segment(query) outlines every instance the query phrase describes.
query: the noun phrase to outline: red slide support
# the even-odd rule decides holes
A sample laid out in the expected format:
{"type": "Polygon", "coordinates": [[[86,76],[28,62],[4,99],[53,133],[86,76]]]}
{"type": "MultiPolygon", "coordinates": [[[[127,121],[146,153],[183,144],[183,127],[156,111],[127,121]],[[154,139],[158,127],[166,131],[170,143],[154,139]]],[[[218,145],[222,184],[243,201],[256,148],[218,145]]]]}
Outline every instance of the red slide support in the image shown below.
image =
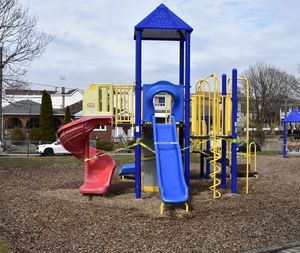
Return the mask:
{"type": "Polygon", "coordinates": [[[73,154],[77,158],[84,161],[84,184],[80,188],[80,193],[85,194],[103,194],[108,191],[116,164],[114,160],[108,155],[89,146],[89,134],[96,126],[112,125],[113,117],[107,116],[94,116],[92,117],[88,116],[74,121],[61,127],[58,131],[58,135],[64,148],[73,154]],[[88,160],[88,158],[92,157],[96,158],[88,160]]]}

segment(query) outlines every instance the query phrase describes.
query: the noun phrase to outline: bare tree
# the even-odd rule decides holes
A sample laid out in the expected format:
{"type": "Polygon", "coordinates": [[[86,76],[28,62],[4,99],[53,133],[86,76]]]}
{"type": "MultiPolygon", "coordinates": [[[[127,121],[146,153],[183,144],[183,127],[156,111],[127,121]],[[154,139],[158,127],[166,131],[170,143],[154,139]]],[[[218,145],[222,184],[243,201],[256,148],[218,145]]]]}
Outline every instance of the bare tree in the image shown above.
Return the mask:
{"type": "Polygon", "coordinates": [[[25,84],[22,79],[29,65],[34,59],[42,54],[46,47],[53,37],[43,32],[38,32],[36,28],[37,20],[35,16],[30,16],[29,9],[23,6],[16,0],[0,0],[0,42],[3,47],[3,61],[2,66],[4,70],[3,81],[4,86],[12,88],[18,88],[24,86],[25,84]]]}
{"type": "MultiPolygon", "coordinates": [[[[273,65],[268,65],[264,63],[260,62],[253,65],[250,65],[248,70],[245,71],[244,75],[248,78],[250,85],[249,89],[250,101],[250,108],[255,124],[258,129],[262,129],[263,125],[267,124],[273,129],[279,124],[280,120],[280,107],[285,104],[286,100],[288,96],[298,94],[299,90],[299,83],[297,79],[292,75],[291,75],[286,72],[279,69],[273,65]]],[[[245,86],[241,86],[242,92],[245,95],[245,86]]]]}

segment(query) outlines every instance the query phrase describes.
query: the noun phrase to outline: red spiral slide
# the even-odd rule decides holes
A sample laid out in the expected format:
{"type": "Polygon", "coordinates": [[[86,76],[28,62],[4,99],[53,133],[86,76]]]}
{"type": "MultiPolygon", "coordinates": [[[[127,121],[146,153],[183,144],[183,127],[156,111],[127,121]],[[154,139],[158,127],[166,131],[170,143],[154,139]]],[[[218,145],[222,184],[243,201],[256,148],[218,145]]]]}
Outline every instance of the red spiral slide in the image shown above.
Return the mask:
{"type": "Polygon", "coordinates": [[[91,159],[84,162],[84,184],[79,188],[81,194],[103,194],[108,191],[116,164],[114,160],[108,155],[89,146],[89,134],[95,127],[102,126],[111,126],[114,118],[110,116],[88,116],[74,121],[61,127],[58,131],[59,138],[64,148],[70,152],[77,158],[84,161],[86,159],[92,157],[97,154],[94,159],[91,159]]]}

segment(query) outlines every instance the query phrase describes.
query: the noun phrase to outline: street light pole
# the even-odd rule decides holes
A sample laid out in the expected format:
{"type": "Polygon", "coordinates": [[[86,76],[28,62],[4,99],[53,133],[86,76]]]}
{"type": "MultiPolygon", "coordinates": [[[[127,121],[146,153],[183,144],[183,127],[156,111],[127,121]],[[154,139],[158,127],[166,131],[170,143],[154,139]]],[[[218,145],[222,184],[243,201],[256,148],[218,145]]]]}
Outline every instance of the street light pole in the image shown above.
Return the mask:
{"type": "MultiPolygon", "coordinates": [[[[29,152],[30,142],[29,133],[29,129],[31,129],[31,125],[29,124],[28,123],[28,128],[26,129],[27,133],[27,157],[29,157],[29,152]]],[[[30,101],[28,100],[27,99],[29,106],[29,122],[32,123],[30,122],[31,116],[31,107],[32,105],[30,101]]]]}

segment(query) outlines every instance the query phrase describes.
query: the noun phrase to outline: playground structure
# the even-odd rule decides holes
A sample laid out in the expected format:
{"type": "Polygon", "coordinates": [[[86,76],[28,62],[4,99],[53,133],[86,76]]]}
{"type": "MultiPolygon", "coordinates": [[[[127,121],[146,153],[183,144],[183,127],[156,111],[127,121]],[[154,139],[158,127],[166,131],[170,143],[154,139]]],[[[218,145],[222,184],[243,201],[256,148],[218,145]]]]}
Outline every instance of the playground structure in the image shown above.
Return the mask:
{"type": "Polygon", "coordinates": [[[249,184],[250,166],[253,158],[254,170],[252,174],[257,176],[256,165],[256,144],[253,142],[249,143],[249,83],[246,78],[237,76],[237,69],[232,70],[232,78],[227,79],[227,75],[223,73],[221,82],[215,73],[207,76],[196,83],[195,90],[195,94],[191,96],[192,107],[191,124],[191,137],[193,145],[191,152],[200,153],[200,177],[208,179],[211,178],[213,183],[210,188],[213,192],[214,198],[219,198],[221,194],[217,187],[220,185],[222,189],[226,189],[226,179],[227,175],[226,168],[227,166],[231,167],[230,175],[231,177],[231,192],[237,193],[236,185],[237,171],[238,166],[245,168],[246,184],[246,193],[249,193],[249,184]],[[237,143],[242,140],[237,136],[238,82],[245,82],[246,92],[246,123],[245,130],[246,154],[237,154],[236,147],[237,143]],[[245,163],[237,165],[237,157],[245,156],[245,163]],[[221,179],[216,176],[221,173],[221,179]],[[204,173],[204,165],[206,165],[205,174],[204,173]],[[251,150],[255,151],[251,155],[251,150]]]}
{"type": "Polygon", "coordinates": [[[287,158],[287,154],[300,154],[299,152],[300,148],[300,144],[299,141],[295,141],[295,139],[297,138],[298,140],[299,136],[295,136],[297,137],[295,138],[291,138],[291,139],[287,145],[287,124],[290,123],[299,123],[300,121],[300,114],[297,110],[296,108],[293,108],[291,112],[283,119],[283,157],[286,158],[287,158]]]}
{"type": "MultiPolygon", "coordinates": [[[[113,159],[107,154],[88,147],[88,134],[94,128],[100,125],[111,125],[115,127],[125,125],[129,125],[134,128],[135,136],[135,164],[125,165],[126,169],[135,175],[135,196],[140,199],[143,188],[142,183],[142,168],[145,176],[148,172],[142,166],[143,148],[156,154],[154,172],[157,178],[157,183],[162,201],[161,214],[165,204],[185,204],[187,212],[190,183],[190,153],[194,152],[200,155],[200,176],[212,181],[211,189],[215,199],[221,196],[220,187],[225,190],[227,176],[226,167],[230,165],[231,193],[237,193],[237,155],[236,146],[238,141],[237,134],[237,95],[238,81],[249,82],[244,78],[238,78],[236,68],[232,72],[232,78],[228,79],[223,75],[221,84],[216,74],[210,75],[196,83],[196,94],[190,95],[190,47],[192,28],[162,4],[135,26],[136,54],[136,62],[135,83],[129,84],[91,84],[84,94],[83,105],[83,118],[61,127],[57,133],[63,146],[78,158],[84,161],[85,184],[79,188],[82,194],[103,194],[107,191],[116,165],[113,159]],[[142,84],[142,40],[159,40],[179,42],[179,79],[177,85],[166,81],[159,81],[153,84],[142,84]],[[165,114],[163,121],[157,118],[153,101],[157,94],[164,94],[166,98],[165,114]],[[152,128],[154,149],[145,143],[152,139],[143,134],[146,128],[152,128]],[[218,177],[221,171],[221,179],[218,177]]],[[[248,182],[251,159],[250,146],[254,143],[249,144],[249,102],[247,98],[246,151],[246,193],[249,189],[248,182]]]]}

